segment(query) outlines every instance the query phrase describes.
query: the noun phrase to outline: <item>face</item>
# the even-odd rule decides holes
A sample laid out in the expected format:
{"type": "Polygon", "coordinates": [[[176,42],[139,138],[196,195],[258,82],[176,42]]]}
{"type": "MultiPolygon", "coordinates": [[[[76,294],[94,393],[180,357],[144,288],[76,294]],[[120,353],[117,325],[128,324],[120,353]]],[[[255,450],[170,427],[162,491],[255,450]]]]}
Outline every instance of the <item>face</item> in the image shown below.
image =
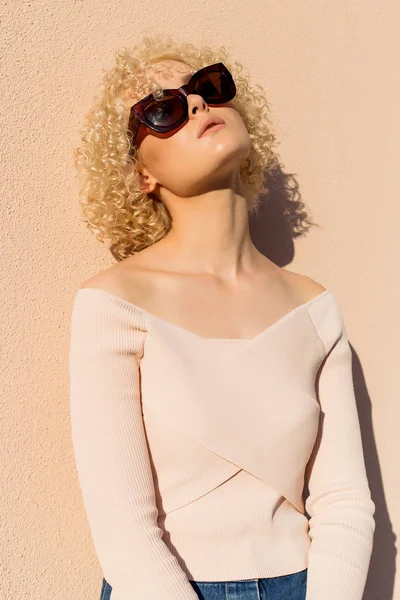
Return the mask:
{"type": "MultiPolygon", "coordinates": [[[[144,167],[142,171],[142,184],[145,191],[155,194],[163,200],[167,200],[172,195],[181,197],[197,195],[224,185],[229,185],[237,175],[240,166],[249,155],[251,148],[251,141],[246,127],[238,111],[236,98],[218,107],[209,107],[200,95],[191,94],[187,96],[188,108],[188,121],[176,132],[160,138],[141,124],[137,138],[138,153],[144,167]],[[217,115],[225,120],[225,125],[198,137],[198,131],[203,121],[213,115],[217,115]]],[[[152,76],[162,88],[177,88],[187,82],[190,74],[197,70],[175,60],[159,61],[157,64],[169,68],[169,74],[152,72],[152,76]]],[[[131,107],[138,99],[130,102],[131,107]]]]}

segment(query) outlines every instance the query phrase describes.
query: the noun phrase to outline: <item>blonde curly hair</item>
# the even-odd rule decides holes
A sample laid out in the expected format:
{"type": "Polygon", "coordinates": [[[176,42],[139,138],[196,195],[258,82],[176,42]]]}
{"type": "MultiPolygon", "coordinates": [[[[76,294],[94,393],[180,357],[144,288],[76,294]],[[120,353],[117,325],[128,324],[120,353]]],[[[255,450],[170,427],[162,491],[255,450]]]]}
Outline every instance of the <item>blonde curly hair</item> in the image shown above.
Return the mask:
{"type": "Polygon", "coordinates": [[[270,109],[263,88],[259,85],[251,85],[240,63],[230,61],[224,45],[214,50],[205,45],[197,48],[192,43],[178,42],[167,35],[160,35],[144,36],[141,43],[129,50],[124,47],[116,52],[114,65],[104,76],[93,106],[85,116],[85,123],[81,131],[81,145],[74,150],[74,163],[81,180],[79,199],[82,211],[82,220],[101,243],[108,242],[108,246],[117,260],[121,260],[146,248],[166,235],[172,226],[171,216],[165,204],[153,195],[142,191],[138,168],[142,164],[137,147],[132,147],[132,138],[128,130],[129,112],[123,98],[132,97],[141,98],[151,93],[157,94],[160,89],[147,70],[155,69],[158,62],[171,59],[180,61],[196,70],[217,62],[223,62],[233,76],[236,87],[236,106],[245,124],[251,139],[251,152],[240,168],[242,179],[248,190],[248,208],[250,213],[257,212],[260,194],[267,190],[265,174],[279,165],[278,155],[274,150],[276,139],[271,127],[269,116],[270,109]]]}

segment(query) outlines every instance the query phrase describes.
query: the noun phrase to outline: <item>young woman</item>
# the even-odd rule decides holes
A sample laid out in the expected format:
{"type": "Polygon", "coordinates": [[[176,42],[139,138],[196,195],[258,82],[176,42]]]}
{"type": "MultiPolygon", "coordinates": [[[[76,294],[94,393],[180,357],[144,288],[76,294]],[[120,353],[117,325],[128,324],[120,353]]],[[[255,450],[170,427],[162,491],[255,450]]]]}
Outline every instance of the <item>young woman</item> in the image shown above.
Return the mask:
{"type": "Polygon", "coordinates": [[[367,480],[352,379],[351,352],[339,305],[333,293],[311,278],[280,268],[256,249],[249,234],[249,213],[257,210],[265,177],[277,164],[267,102],[260,86],[252,86],[239,63],[229,61],[223,46],[216,51],[160,36],[146,37],[137,48],[117,54],[116,64],[105,76],[100,94],[88,117],[75,158],[83,182],[80,195],[86,225],[102,243],[107,240],[118,263],[88,279],[76,292],[71,321],[70,378],[72,436],[78,475],[93,541],[104,574],[100,600],[362,600],[372,549],[375,510],[367,480]]]}

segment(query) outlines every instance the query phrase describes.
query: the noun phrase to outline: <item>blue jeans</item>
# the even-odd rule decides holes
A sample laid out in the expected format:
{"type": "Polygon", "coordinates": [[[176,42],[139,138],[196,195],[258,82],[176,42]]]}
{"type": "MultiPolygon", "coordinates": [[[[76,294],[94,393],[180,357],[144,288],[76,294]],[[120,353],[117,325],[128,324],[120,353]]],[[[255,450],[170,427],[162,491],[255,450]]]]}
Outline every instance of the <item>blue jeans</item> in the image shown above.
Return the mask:
{"type": "MultiPolygon", "coordinates": [[[[306,595],[307,573],[307,568],[301,571],[291,574],[273,577],[222,582],[218,581],[214,582],[196,581],[188,580],[201,600],[305,600],[306,595]]],[[[100,600],[112,600],[112,586],[103,578],[100,600]]]]}

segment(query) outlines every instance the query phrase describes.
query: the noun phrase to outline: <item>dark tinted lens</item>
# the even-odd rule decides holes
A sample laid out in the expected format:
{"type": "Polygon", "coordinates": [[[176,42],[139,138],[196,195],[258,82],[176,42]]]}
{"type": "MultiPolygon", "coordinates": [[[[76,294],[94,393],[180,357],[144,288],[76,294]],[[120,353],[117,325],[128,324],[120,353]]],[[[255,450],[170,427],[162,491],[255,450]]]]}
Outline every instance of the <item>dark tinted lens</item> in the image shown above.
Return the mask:
{"type": "Polygon", "coordinates": [[[232,85],[230,80],[222,72],[210,72],[210,73],[200,76],[195,85],[195,93],[201,95],[207,103],[213,104],[217,104],[225,102],[232,98],[232,85]]]}
{"type": "Polygon", "coordinates": [[[178,96],[166,96],[161,99],[152,101],[146,108],[144,112],[146,118],[155,125],[162,126],[170,126],[175,124],[182,117],[183,109],[182,99],[178,96]]]}

